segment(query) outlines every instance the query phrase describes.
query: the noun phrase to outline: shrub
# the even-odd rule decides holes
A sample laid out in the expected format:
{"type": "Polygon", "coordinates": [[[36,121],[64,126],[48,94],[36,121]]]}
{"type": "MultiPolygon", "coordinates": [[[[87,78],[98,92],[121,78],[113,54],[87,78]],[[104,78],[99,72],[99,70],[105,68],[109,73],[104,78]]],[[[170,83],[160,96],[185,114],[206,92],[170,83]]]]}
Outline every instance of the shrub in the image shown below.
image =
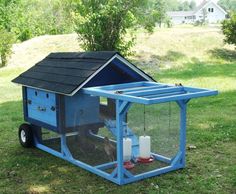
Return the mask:
{"type": "Polygon", "coordinates": [[[236,13],[232,13],[230,16],[230,19],[227,19],[222,22],[222,29],[223,33],[225,36],[225,37],[224,41],[229,44],[233,44],[236,45],[236,13]]]}
{"type": "Polygon", "coordinates": [[[83,49],[88,50],[96,51],[103,50],[116,50],[120,52],[124,55],[128,55],[131,54],[130,50],[134,43],[135,38],[134,34],[130,33],[129,36],[125,36],[129,30],[129,32],[142,26],[151,33],[155,26],[156,14],[154,14],[153,6],[155,5],[149,0],[132,0],[128,1],[124,0],[116,1],[118,0],[82,0],[77,4],[76,17],[76,31],[78,34],[79,38],[82,42],[83,49]]]}
{"type": "Polygon", "coordinates": [[[6,30],[2,28],[0,28],[0,32],[1,36],[0,41],[0,56],[1,60],[0,67],[6,66],[7,64],[7,60],[11,53],[11,49],[14,42],[14,37],[13,33],[9,32],[6,30]]]}
{"type": "Polygon", "coordinates": [[[45,1],[39,0],[0,0],[0,26],[1,26],[9,31],[13,32],[18,40],[24,41],[33,37],[46,34],[56,34],[71,33],[74,27],[71,21],[71,12],[74,8],[71,2],[73,0],[67,0],[63,1],[59,0],[49,0],[45,1]]]}

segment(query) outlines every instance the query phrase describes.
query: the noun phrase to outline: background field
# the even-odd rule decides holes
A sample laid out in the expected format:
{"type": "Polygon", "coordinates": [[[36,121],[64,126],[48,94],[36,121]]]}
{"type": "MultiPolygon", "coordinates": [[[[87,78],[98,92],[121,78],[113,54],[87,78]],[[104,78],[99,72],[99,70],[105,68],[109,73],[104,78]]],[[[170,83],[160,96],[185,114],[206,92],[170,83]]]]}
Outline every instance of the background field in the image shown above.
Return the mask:
{"type": "Polygon", "coordinates": [[[38,37],[19,44],[14,45],[13,54],[8,67],[0,69],[0,193],[118,193],[235,193],[236,189],[236,103],[236,52],[233,47],[224,45],[223,36],[218,27],[198,27],[183,26],[167,29],[158,29],[152,34],[146,34],[141,31],[137,32],[137,44],[134,49],[134,56],[129,58],[138,66],[154,77],[157,81],[171,83],[180,83],[187,85],[219,89],[219,96],[193,100],[189,103],[188,112],[187,151],[187,167],[181,170],[121,187],[115,185],[99,177],[43,152],[36,149],[24,149],[19,145],[17,136],[18,126],[23,122],[21,96],[21,87],[13,84],[9,81],[51,52],[62,51],[80,51],[79,45],[75,34],[38,37]],[[194,145],[197,149],[188,149],[190,145],[194,145]]]}

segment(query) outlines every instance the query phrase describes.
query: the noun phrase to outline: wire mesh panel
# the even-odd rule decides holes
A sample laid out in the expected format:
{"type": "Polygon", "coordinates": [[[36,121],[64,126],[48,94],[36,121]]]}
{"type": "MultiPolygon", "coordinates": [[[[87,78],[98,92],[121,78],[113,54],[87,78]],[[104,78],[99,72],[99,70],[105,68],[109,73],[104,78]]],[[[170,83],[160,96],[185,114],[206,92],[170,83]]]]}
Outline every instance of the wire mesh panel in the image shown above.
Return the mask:
{"type": "Polygon", "coordinates": [[[153,153],[157,153],[170,158],[174,157],[178,150],[179,140],[179,109],[178,105],[174,102],[168,103],[151,105],[133,104],[128,112],[128,126],[133,130],[135,134],[139,136],[143,135],[147,135],[151,137],[151,149],[153,153]]]}
{"type": "MultiPolygon", "coordinates": [[[[148,105],[133,103],[129,104],[131,105],[124,117],[122,123],[123,136],[131,138],[132,140],[131,162],[135,165],[133,168],[128,170],[134,175],[135,175],[168,166],[168,163],[157,160],[147,164],[138,162],[140,145],[139,138],[141,136],[151,136],[151,153],[161,155],[168,158],[172,158],[177,154],[179,143],[179,106],[174,102],[169,103],[148,105]]],[[[96,117],[93,122],[92,116],[89,123],[83,121],[83,116],[88,110],[82,107],[78,111],[74,111],[74,115],[71,115],[72,120],[70,120],[71,125],[65,129],[66,144],[73,158],[89,165],[94,166],[106,165],[112,162],[117,162],[117,130],[116,121],[117,117],[116,112],[116,105],[115,100],[107,98],[101,98],[97,102],[98,110],[96,107],[96,117]]],[[[61,135],[44,129],[42,131],[42,144],[59,152],[61,152],[61,135]]],[[[117,164],[113,165],[109,165],[109,167],[103,169],[107,172],[110,173],[116,168],[117,164]]]]}
{"type": "Polygon", "coordinates": [[[61,145],[60,134],[57,133],[50,130],[48,130],[44,128],[43,128],[37,132],[41,133],[41,140],[40,140],[42,144],[50,148],[59,152],[61,152],[61,145]]]}
{"type": "Polygon", "coordinates": [[[97,138],[92,135],[89,133],[89,129],[86,131],[78,129],[77,132],[76,132],[71,135],[67,135],[66,142],[67,140],[67,145],[74,159],[76,159],[93,166],[93,165],[97,165],[105,163],[109,161],[109,160],[106,155],[104,149],[104,143],[103,139],[97,138]]]}
{"type": "MultiPolygon", "coordinates": [[[[176,103],[172,102],[173,103],[157,104],[153,105],[133,104],[132,105],[128,112],[128,126],[134,133],[137,137],[144,136],[151,136],[151,153],[161,155],[170,158],[174,157],[178,153],[179,137],[179,108],[176,103]]],[[[135,175],[137,174],[157,169],[163,167],[167,166],[169,164],[156,160],[153,161],[153,162],[145,164],[143,163],[136,163],[135,167],[129,171],[135,175]]]]}
{"type": "MultiPolygon", "coordinates": [[[[70,123],[75,123],[67,129],[66,138],[66,142],[69,149],[74,159],[78,160],[90,165],[94,166],[114,161],[116,160],[116,149],[115,136],[111,132],[106,126],[106,122],[111,122],[115,121],[115,102],[111,101],[106,98],[102,98],[98,101],[99,111],[99,118],[94,119],[94,122],[91,121],[89,124],[84,124],[83,117],[77,118],[76,115],[72,116],[75,120],[70,123]],[[112,147],[113,154],[106,152],[106,147],[110,147],[108,146],[112,147]],[[77,122],[78,119],[81,122],[77,122]]],[[[80,114],[82,114],[88,110],[84,109],[83,111],[79,110],[80,114]]],[[[77,114],[76,112],[73,114],[77,114]]]]}

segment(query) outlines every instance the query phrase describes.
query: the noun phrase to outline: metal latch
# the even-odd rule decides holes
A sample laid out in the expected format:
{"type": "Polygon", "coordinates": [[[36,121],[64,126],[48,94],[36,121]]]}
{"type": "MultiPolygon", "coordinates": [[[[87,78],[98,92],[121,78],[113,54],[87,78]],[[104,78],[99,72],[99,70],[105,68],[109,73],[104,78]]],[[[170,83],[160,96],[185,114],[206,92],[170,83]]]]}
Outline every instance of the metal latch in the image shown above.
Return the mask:
{"type": "Polygon", "coordinates": [[[114,94],[123,94],[123,91],[118,90],[114,92],[116,93],[114,94]]]}
{"type": "Polygon", "coordinates": [[[46,112],[44,111],[46,111],[46,107],[42,107],[38,106],[38,111],[46,112]]]}

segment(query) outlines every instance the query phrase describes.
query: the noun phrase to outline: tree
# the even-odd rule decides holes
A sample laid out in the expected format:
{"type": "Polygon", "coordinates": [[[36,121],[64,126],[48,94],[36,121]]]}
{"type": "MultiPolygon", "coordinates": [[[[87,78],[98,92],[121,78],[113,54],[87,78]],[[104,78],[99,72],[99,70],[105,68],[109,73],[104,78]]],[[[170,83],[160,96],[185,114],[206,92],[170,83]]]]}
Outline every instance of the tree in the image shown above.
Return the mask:
{"type": "Polygon", "coordinates": [[[222,22],[222,29],[223,33],[225,36],[225,37],[224,41],[229,44],[233,44],[236,45],[236,13],[232,13],[230,17],[230,19],[227,19],[222,22]]]}
{"type": "Polygon", "coordinates": [[[236,0],[219,0],[218,3],[221,7],[223,7],[226,11],[231,12],[231,11],[236,12],[236,0]]]}
{"type": "Polygon", "coordinates": [[[13,33],[9,32],[3,28],[0,28],[0,32],[1,36],[0,41],[0,58],[1,60],[0,67],[6,66],[7,62],[7,60],[9,56],[11,53],[11,49],[14,42],[14,37],[13,33]]]}
{"type": "Polygon", "coordinates": [[[12,13],[14,13],[14,9],[18,3],[13,0],[0,0],[0,27],[2,27],[8,31],[12,30],[11,29],[11,24],[10,26],[12,18],[11,17],[12,13]]]}
{"type": "Polygon", "coordinates": [[[188,1],[183,1],[185,2],[179,2],[178,10],[181,11],[189,11],[190,10],[190,6],[188,1]]]}
{"type": "Polygon", "coordinates": [[[166,3],[166,7],[167,11],[177,11],[178,10],[179,2],[178,0],[166,0],[165,3],[166,3]]]}
{"type": "Polygon", "coordinates": [[[22,41],[26,40],[35,36],[46,34],[57,34],[68,33],[73,32],[74,25],[71,21],[72,17],[71,16],[71,10],[73,10],[73,6],[71,2],[73,0],[63,0],[65,1],[57,0],[49,0],[45,1],[39,0],[0,0],[0,25],[9,32],[13,32],[18,40],[22,41]]]}
{"type": "Polygon", "coordinates": [[[166,7],[167,11],[177,11],[179,6],[179,1],[177,0],[166,0],[165,3],[166,3],[166,7]]]}
{"type": "Polygon", "coordinates": [[[191,10],[195,10],[196,6],[196,4],[195,0],[192,0],[189,4],[190,11],[191,10]]]}
{"type": "Polygon", "coordinates": [[[154,15],[158,24],[159,24],[159,26],[160,28],[163,22],[167,17],[166,10],[166,4],[164,0],[157,0],[155,4],[155,8],[154,6],[155,12],[154,12],[155,14],[154,15]]]}
{"type": "Polygon", "coordinates": [[[94,51],[101,50],[115,50],[119,51],[124,55],[130,54],[130,48],[134,45],[135,36],[131,34],[132,35],[126,36],[129,29],[136,29],[141,26],[144,26],[148,31],[152,32],[155,26],[156,13],[153,9],[154,4],[153,1],[147,0],[104,0],[81,0],[77,2],[77,9],[75,14],[76,24],[76,31],[78,34],[79,38],[82,42],[82,47],[86,50],[90,50],[94,51]]]}
{"type": "Polygon", "coordinates": [[[207,20],[206,20],[208,12],[207,12],[206,8],[203,8],[202,11],[202,19],[201,24],[206,24],[207,22],[207,20]]]}

